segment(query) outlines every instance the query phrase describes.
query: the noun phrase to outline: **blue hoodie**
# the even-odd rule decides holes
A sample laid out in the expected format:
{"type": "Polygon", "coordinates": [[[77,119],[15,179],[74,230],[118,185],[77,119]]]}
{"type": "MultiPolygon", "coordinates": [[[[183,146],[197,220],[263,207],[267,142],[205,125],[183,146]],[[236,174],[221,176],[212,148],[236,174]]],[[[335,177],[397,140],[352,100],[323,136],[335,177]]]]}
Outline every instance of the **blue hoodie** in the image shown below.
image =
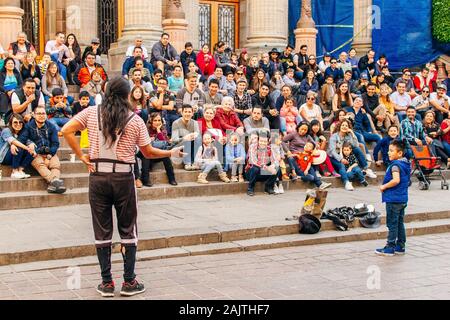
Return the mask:
{"type": "Polygon", "coordinates": [[[408,203],[408,190],[410,181],[411,167],[411,163],[405,158],[403,158],[398,160],[394,160],[387,169],[383,184],[385,184],[389,182],[393,179],[393,175],[392,171],[393,167],[398,167],[400,171],[400,183],[396,186],[392,188],[385,190],[382,194],[382,202],[389,203],[408,203]]]}

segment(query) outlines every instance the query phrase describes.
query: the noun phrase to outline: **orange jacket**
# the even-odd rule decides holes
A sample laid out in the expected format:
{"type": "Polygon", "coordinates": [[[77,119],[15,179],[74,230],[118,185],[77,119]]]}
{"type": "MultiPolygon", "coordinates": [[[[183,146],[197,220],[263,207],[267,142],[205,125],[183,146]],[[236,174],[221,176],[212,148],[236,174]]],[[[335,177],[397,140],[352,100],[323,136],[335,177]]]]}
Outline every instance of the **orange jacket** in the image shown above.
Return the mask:
{"type": "MultiPolygon", "coordinates": [[[[74,82],[81,87],[84,87],[91,79],[91,74],[86,64],[82,64],[78,69],[76,72],[74,82]]],[[[101,75],[102,79],[105,81],[109,80],[108,79],[107,75],[104,69],[101,65],[95,64],[95,71],[98,71],[101,75]]]]}

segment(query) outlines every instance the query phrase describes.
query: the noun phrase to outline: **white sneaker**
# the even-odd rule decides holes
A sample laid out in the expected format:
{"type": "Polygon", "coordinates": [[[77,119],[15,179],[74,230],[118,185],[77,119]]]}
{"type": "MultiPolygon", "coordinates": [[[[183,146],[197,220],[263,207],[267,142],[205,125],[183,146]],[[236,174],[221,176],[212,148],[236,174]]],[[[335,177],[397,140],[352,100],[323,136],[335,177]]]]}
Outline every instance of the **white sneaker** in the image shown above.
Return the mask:
{"type": "Polygon", "coordinates": [[[31,176],[31,175],[24,173],[26,172],[21,172],[25,179],[32,177],[31,176]]]}
{"type": "Polygon", "coordinates": [[[354,188],[351,182],[348,181],[347,183],[346,181],[345,188],[348,192],[349,191],[354,191],[354,188]]]}
{"type": "Polygon", "coordinates": [[[23,174],[23,173],[17,171],[17,172],[12,173],[11,176],[12,179],[23,179],[26,177],[23,174]]]}
{"type": "Polygon", "coordinates": [[[284,194],[284,188],[282,183],[280,182],[279,186],[278,187],[279,194],[284,194]]]}
{"type": "Polygon", "coordinates": [[[368,178],[376,179],[377,177],[377,175],[370,169],[366,169],[365,172],[366,172],[366,176],[370,177],[368,178]]]}
{"type": "Polygon", "coordinates": [[[319,178],[323,177],[322,176],[319,172],[316,172],[316,176],[319,178]]]}
{"type": "Polygon", "coordinates": [[[366,154],[366,160],[369,162],[373,162],[371,155],[369,154],[370,153],[366,154]]]}
{"type": "Polygon", "coordinates": [[[278,186],[275,184],[274,187],[274,193],[276,194],[280,194],[278,186]]]}

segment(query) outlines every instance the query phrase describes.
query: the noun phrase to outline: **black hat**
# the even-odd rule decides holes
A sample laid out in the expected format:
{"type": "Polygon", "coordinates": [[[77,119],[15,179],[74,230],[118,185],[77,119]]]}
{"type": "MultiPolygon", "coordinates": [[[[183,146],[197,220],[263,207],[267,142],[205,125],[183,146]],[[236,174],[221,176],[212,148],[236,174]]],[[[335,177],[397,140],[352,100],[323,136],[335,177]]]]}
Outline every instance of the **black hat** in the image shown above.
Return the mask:
{"type": "Polygon", "coordinates": [[[305,234],[314,234],[319,232],[321,227],[321,223],[319,219],[316,217],[310,214],[304,214],[299,217],[299,232],[305,234]]]}
{"type": "Polygon", "coordinates": [[[368,228],[378,228],[381,224],[381,215],[379,212],[373,211],[374,212],[369,212],[368,214],[361,218],[360,217],[360,222],[363,227],[368,228]]]}
{"type": "Polygon", "coordinates": [[[273,48],[269,53],[270,56],[272,53],[276,53],[278,55],[282,54],[280,53],[282,52],[279,52],[277,48],[273,48]]]}

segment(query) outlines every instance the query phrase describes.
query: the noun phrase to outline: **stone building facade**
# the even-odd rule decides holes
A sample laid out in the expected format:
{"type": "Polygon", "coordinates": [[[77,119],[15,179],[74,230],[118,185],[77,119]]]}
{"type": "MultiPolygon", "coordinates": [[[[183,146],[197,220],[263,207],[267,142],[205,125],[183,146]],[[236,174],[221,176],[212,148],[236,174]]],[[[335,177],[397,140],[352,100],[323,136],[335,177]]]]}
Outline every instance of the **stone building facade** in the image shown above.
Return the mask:
{"type": "MultiPolygon", "coordinates": [[[[288,0],[113,0],[0,0],[0,43],[5,47],[14,39],[19,31],[24,30],[35,44],[41,55],[46,41],[53,38],[56,31],[76,34],[81,45],[88,45],[92,38],[99,37],[108,50],[108,67],[112,70],[119,70],[126,48],[137,35],[143,36],[145,44],[149,47],[160,38],[161,33],[165,31],[171,34],[172,42],[178,49],[182,49],[185,41],[191,41],[197,49],[203,44],[207,43],[211,46],[219,40],[227,42],[233,49],[246,48],[251,52],[261,52],[275,47],[281,49],[288,43],[288,0]]],[[[354,8],[354,28],[357,35],[352,43],[362,52],[371,47],[372,40],[370,28],[365,28],[365,32],[359,33],[369,21],[367,7],[372,4],[372,0],[356,0],[354,8]]],[[[303,43],[308,44],[310,52],[315,52],[315,40],[317,31],[311,17],[311,0],[299,0],[302,5],[302,15],[295,31],[297,48],[303,43]]]]}

